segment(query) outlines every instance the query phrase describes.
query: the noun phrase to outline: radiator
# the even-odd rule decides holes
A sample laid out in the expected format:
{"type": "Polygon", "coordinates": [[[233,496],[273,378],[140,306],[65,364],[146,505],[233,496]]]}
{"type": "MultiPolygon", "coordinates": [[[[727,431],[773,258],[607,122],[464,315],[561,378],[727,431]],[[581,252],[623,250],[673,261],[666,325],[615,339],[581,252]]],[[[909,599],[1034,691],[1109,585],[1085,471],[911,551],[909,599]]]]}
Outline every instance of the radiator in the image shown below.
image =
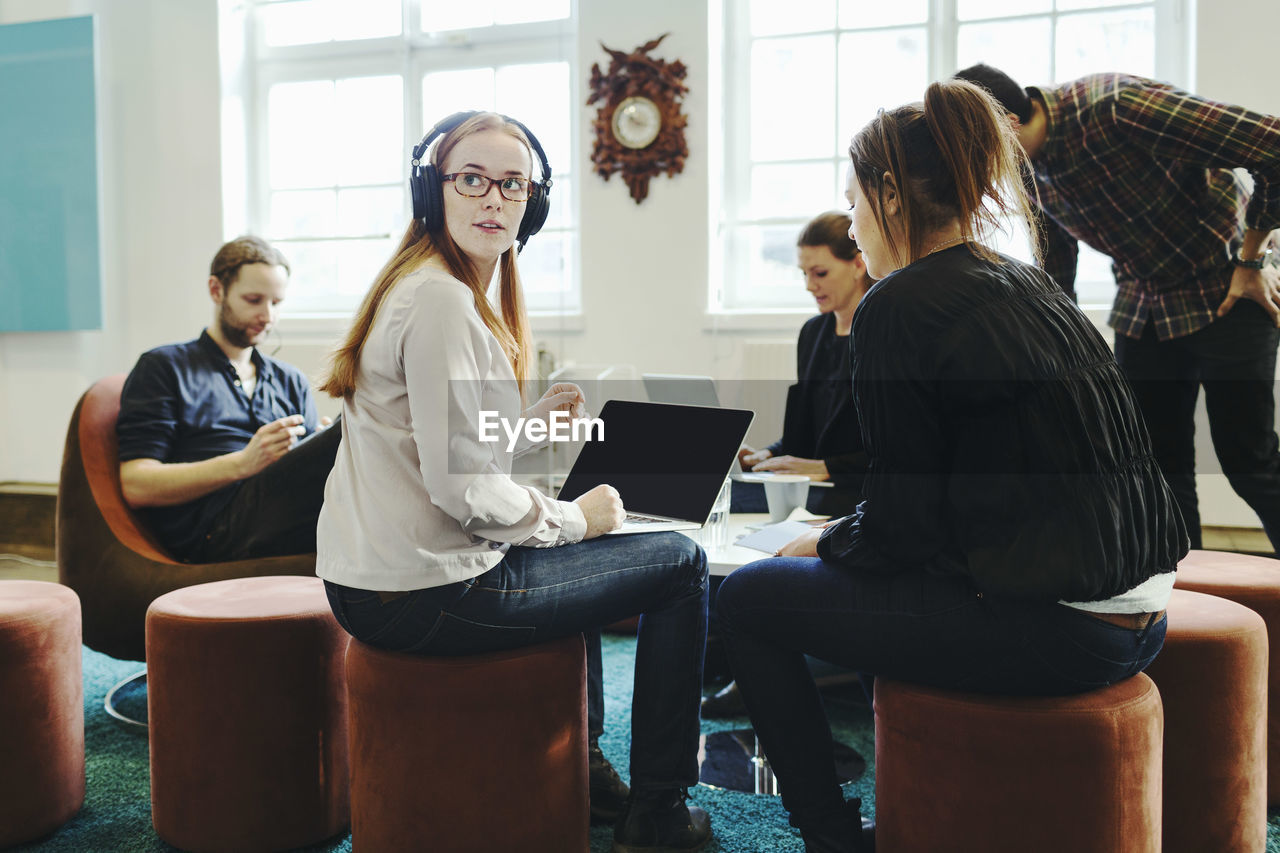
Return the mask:
{"type": "Polygon", "coordinates": [[[743,345],[743,360],[742,379],[747,380],[784,380],[790,383],[796,380],[796,343],[793,339],[784,341],[768,340],[746,341],[743,345]]]}
{"type": "Polygon", "coordinates": [[[796,381],[796,348],[795,339],[787,340],[757,340],[743,342],[741,380],[738,389],[741,406],[757,413],[748,436],[748,443],[757,448],[767,445],[781,438],[787,387],[796,381]]]}

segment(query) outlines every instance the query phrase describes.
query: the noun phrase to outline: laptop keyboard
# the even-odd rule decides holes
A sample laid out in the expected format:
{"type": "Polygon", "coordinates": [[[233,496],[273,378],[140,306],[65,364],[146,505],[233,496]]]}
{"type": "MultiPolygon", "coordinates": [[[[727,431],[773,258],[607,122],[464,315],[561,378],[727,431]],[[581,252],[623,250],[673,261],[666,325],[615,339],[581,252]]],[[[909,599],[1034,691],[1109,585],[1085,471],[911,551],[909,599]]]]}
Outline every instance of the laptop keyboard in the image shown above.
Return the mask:
{"type": "Polygon", "coordinates": [[[657,524],[666,523],[665,520],[651,517],[633,514],[627,514],[624,519],[624,523],[639,524],[657,524]]]}

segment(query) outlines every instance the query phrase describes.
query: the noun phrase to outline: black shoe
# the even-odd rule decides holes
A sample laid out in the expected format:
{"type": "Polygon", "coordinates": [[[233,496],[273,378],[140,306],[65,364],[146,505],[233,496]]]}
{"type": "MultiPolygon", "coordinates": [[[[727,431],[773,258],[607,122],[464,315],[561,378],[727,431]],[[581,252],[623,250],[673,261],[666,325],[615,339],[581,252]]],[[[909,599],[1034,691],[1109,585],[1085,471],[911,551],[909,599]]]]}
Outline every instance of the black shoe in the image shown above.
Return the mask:
{"type": "Polygon", "coordinates": [[[747,716],[747,710],[735,680],[713,695],[702,699],[701,704],[701,717],[711,719],[747,716]]]}
{"type": "Polygon", "coordinates": [[[802,828],[801,835],[805,845],[806,853],[875,853],[875,821],[860,818],[860,801],[856,798],[845,802],[845,811],[829,818],[823,824],[802,828]]]}
{"type": "Polygon", "coordinates": [[[622,813],[629,793],[629,789],[603,754],[596,740],[592,739],[589,744],[588,754],[590,817],[591,824],[614,823],[622,813]]]}
{"type": "Polygon", "coordinates": [[[709,817],[703,809],[686,806],[687,789],[669,789],[663,791],[635,793],[629,798],[623,815],[615,825],[612,853],[691,853],[702,849],[712,837],[709,817]]]}

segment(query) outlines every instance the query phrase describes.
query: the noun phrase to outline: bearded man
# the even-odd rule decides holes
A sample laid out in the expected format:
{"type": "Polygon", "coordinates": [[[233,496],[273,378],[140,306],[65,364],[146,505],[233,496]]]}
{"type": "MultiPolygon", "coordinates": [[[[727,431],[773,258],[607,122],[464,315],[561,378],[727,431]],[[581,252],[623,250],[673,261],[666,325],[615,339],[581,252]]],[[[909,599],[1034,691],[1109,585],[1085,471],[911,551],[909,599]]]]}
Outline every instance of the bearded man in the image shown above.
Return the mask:
{"type": "Polygon", "coordinates": [[[329,418],[319,419],[307,377],[299,369],[262,354],[257,347],[276,324],[291,272],[283,254],[262,239],[245,235],[222,246],[212,261],[207,287],[215,308],[213,321],[196,340],[159,347],[142,354],[124,385],[117,427],[121,482],[125,499],[177,560],[205,563],[315,551],[315,524],[323,498],[324,485],[340,440],[340,427],[328,428],[329,418]]]}

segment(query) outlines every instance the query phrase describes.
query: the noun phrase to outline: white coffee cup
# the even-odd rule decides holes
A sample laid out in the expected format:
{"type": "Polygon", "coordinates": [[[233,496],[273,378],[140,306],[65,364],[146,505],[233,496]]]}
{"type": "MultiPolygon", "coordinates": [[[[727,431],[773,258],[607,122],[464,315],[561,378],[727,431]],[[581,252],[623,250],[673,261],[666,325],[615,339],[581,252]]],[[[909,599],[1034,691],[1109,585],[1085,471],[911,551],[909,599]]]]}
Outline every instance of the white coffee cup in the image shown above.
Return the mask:
{"type": "Polygon", "coordinates": [[[771,477],[763,483],[771,522],[780,522],[786,520],[793,510],[799,507],[805,507],[810,480],[807,476],[796,474],[778,474],[771,477]]]}

